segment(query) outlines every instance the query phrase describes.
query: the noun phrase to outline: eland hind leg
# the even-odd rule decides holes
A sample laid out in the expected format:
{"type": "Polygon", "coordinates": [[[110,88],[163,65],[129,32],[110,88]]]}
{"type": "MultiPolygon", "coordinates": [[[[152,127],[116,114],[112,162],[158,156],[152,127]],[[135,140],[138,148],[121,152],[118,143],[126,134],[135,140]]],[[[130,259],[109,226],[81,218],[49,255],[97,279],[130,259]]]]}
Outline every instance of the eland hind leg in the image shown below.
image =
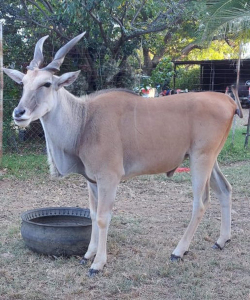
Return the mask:
{"type": "Polygon", "coordinates": [[[211,186],[220,202],[221,210],[221,223],[220,234],[219,238],[216,243],[215,242],[214,248],[222,249],[225,245],[226,243],[230,241],[231,235],[231,210],[232,200],[231,202],[232,189],[230,184],[225,177],[219,168],[217,160],[216,161],[213,168],[211,176],[211,186]]]}
{"type": "Polygon", "coordinates": [[[171,260],[173,261],[181,259],[188,250],[192,239],[199,224],[207,208],[210,201],[210,177],[214,161],[211,157],[204,156],[200,155],[198,159],[193,160],[190,156],[190,161],[192,178],[193,200],[193,207],[191,220],[183,236],[176,247],[171,256],[171,260]]]}

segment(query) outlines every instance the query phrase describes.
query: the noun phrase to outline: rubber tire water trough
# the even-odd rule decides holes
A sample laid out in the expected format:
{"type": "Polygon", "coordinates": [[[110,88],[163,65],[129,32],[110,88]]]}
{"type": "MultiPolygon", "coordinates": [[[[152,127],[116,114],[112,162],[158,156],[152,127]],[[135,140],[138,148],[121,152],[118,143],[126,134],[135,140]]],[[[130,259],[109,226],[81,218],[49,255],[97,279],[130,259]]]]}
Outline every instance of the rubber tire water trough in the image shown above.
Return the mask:
{"type": "Polygon", "coordinates": [[[91,231],[92,228],[89,209],[85,209],[76,207],[51,207],[49,208],[43,208],[26,211],[21,216],[22,222],[21,229],[21,233],[25,243],[29,249],[41,254],[59,256],[84,255],[90,241],[91,231]]]}

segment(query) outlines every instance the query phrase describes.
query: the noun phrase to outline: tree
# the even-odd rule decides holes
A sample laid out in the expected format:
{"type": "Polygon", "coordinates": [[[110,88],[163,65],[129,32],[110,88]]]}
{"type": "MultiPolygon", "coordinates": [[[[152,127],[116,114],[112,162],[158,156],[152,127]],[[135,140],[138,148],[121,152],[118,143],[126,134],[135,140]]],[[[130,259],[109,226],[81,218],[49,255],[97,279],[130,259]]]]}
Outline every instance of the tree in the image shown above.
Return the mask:
{"type": "Polygon", "coordinates": [[[173,65],[170,58],[168,57],[164,57],[158,64],[154,70],[152,71],[151,80],[151,81],[154,86],[159,85],[164,88],[169,87],[170,83],[171,80],[174,74],[173,65]]]}
{"type": "MultiPolygon", "coordinates": [[[[205,1],[174,0],[176,1],[144,0],[140,1],[136,0],[129,1],[119,0],[85,0],[63,1],[29,0],[13,1],[7,0],[0,12],[0,19],[5,19],[7,30],[7,47],[22,47],[22,55],[24,60],[21,65],[25,68],[28,58],[32,57],[32,47],[38,38],[49,33],[52,37],[52,42],[48,40],[45,44],[45,52],[50,52],[49,59],[51,59],[56,49],[77,34],[86,30],[86,34],[83,40],[77,45],[77,49],[69,54],[65,61],[65,69],[68,61],[70,68],[80,66],[86,82],[87,89],[90,91],[111,86],[130,86],[132,69],[129,63],[129,57],[142,47],[143,51],[143,59],[140,63],[145,73],[150,74],[152,69],[156,66],[165,53],[169,54],[180,51],[176,46],[184,41],[177,36],[181,31],[187,38],[197,25],[197,21],[201,13],[205,1]],[[14,36],[20,41],[13,41],[14,36]],[[20,44],[23,46],[15,46],[20,44]]],[[[16,48],[18,54],[20,49],[16,48]]]]}

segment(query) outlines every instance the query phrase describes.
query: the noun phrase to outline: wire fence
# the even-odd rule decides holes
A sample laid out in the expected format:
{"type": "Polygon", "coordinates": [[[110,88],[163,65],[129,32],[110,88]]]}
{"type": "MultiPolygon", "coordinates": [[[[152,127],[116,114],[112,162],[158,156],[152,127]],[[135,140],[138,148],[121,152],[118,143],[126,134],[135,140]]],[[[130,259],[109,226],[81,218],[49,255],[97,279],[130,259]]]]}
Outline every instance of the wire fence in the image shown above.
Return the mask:
{"type": "Polygon", "coordinates": [[[2,71],[3,65],[3,48],[2,35],[3,37],[2,30],[2,25],[0,22],[0,165],[2,164],[3,148],[3,75],[2,71]]]}
{"type": "MultiPolygon", "coordinates": [[[[138,60],[138,51],[128,57],[122,68],[120,60],[112,60],[102,53],[102,47],[100,44],[100,49],[96,49],[92,54],[91,60],[94,66],[90,65],[85,58],[92,52],[85,53],[84,48],[80,45],[71,51],[66,57],[62,67],[61,73],[70,71],[81,70],[79,78],[69,87],[69,91],[78,96],[82,95],[105,88],[123,87],[128,88],[144,96],[151,96],[147,88],[155,89],[152,95],[157,96],[161,93],[163,89],[169,89],[173,93],[193,91],[213,90],[221,92],[225,92],[226,88],[236,82],[236,61],[230,60],[217,61],[183,62],[174,62],[173,66],[174,72],[174,77],[164,85],[157,85],[148,87],[150,70],[143,69],[143,60],[138,60]]],[[[12,120],[12,112],[17,105],[22,94],[22,87],[15,83],[5,75],[4,80],[3,113],[3,153],[46,153],[45,137],[42,126],[39,120],[32,122],[28,128],[22,129],[17,127],[12,120]]],[[[3,61],[4,67],[16,69],[25,73],[26,68],[33,57],[33,53],[35,45],[26,46],[25,49],[17,44],[14,48],[3,41],[3,61]],[[13,51],[20,51],[14,54],[13,51]]],[[[249,98],[249,88],[245,83],[250,77],[250,60],[246,60],[242,62],[241,71],[241,97],[249,98]]],[[[52,59],[56,51],[52,37],[48,45],[44,44],[44,50],[45,64],[49,63],[52,59]]]]}

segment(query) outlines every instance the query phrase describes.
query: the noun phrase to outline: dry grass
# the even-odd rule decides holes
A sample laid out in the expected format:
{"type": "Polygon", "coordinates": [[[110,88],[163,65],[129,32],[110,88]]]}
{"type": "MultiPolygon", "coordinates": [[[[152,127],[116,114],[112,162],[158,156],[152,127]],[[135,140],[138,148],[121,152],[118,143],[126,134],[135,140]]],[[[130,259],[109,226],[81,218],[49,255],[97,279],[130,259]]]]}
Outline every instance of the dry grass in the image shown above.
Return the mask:
{"type": "Polygon", "coordinates": [[[220,210],[218,202],[214,198],[191,244],[190,252],[182,263],[170,263],[169,257],[184,231],[190,219],[192,204],[192,196],[189,174],[176,175],[173,180],[168,180],[163,175],[142,177],[120,184],[108,241],[108,263],[103,272],[93,279],[87,276],[88,267],[79,264],[79,258],[75,257],[69,259],[45,257],[34,253],[26,248],[20,234],[20,213],[28,209],[49,206],[88,206],[86,183],[79,177],[73,176],[63,181],[51,181],[45,177],[34,178],[29,180],[20,180],[5,178],[0,181],[0,199],[1,203],[0,226],[1,237],[0,248],[0,300],[46,300],[61,299],[65,300],[92,299],[193,299],[250,299],[250,258],[249,254],[250,244],[250,198],[249,179],[250,161],[223,167],[224,172],[234,188],[233,203],[232,242],[222,251],[216,251],[211,248],[219,233],[220,223],[220,210]]]}

